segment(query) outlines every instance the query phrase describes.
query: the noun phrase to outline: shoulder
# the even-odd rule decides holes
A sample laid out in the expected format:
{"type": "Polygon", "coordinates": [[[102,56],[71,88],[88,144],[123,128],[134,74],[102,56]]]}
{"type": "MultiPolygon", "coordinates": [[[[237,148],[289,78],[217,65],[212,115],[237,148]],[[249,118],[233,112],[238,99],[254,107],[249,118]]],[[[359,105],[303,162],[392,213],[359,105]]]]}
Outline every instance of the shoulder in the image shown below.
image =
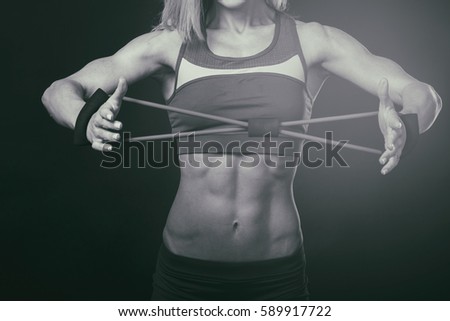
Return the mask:
{"type": "Polygon", "coordinates": [[[342,30],[316,22],[309,22],[307,23],[296,20],[297,30],[299,37],[300,38],[305,51],[314,57],[316,61],[321,62],[336,56],[342,56],[356,51],[362,54],[367,52],[366,48],[360,44],[357,40],[347,33],[342,30]]]}
{"type": "Polygon", "coordinates": [[[324,25],[318,22],[306,22],[295,19],[296,26],[298,31],[302,33],[306,32],[311,33],[311,32],[319,35],[325,33],[326,31],[327,26],[324,25]]]}
{"type": "Polygon", "coordinates": [[[318,42],[323,41],[328,37],[331,27],[322,24],[318,22],[306,22],[295,20],[297,32],[299,36],[303,39],[307,41],[314,41],[318,42]]]}
{"type": "Polygon", "coordinates": [[[345,32],[337,28],[330,26],[324,25],[318,22],[303,22],[295,19],[297,30],[299,36],[304,37],[310,41],[315,41],[317,44],[322,43],[329,43],[343,37],[348,36],[345,32]]]}
{"type": "Polygon", "coordinates": [[[160,62],[163,64],[167,63],[171,60],[171,56],[174,52],[178,53],[183,41],[178,31],[174,30],[156,30],[139,36],[132,40],[120,50],[118,51],[116,55],[125,56],[129,58],[133,57],[144,60],[149,59],[160,62]]]}
{"type": "Polygon", "coordinates": [[[315,65],[323,61],[324,57],[325,50],[327,45],[328,31],[327,32],[328,27],[317,22],[306,22],[295,20],[297,32],[302,48],[305,58],[309,66],[315,65]]]}

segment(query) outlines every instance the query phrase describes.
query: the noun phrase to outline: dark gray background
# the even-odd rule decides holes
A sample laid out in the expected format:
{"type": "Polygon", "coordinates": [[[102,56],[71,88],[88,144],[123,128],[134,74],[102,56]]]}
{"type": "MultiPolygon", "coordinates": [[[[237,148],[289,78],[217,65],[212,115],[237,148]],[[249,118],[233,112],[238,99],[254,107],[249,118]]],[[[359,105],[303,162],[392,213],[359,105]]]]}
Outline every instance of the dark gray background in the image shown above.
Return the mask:
{"type": "MultiPolygon", "coordinates": [[[[151,278],[165,220],[177,188],[178,170],[173,167],[164,170],[138,169],[103,170],[99,166],[101,155],[88,149],[71,146],[72,132],[54,124],[40,103],[40,96],[50,83],[75,71],[93,59],[111,54],[133,38],[149,30],[160,8],[159,1],[20,1],[6,9],[3,29],[3,104],[0,185],[0,300],[147,300],[151,294],[151,278]]],[[[312,298],[319,300],[449,300],[450,260],[449,147],[449,113],[447,109],[450,47],[448,39],[450,28],[448,1],[388,0],[367,1],[355,0],[306,0],[292,2],[293,13],[305,21],[317,21],[340,28],[357,38],[373,52],[393,59],[417,78],[434,86],[444,100],[444,109],[434,127],[421,137],[420,146],[388,177],[380,176],[376,156],[347,150],[344,154],[351,168],[300,169],[295,182],[295,194],[302,217],[312,298]]],[[[315,106],[314,117],[377,110],[377,99],[343,80],[333,79],[326,84],[315,106]]],[[[381,146],[382,141],[374,118],[334,124],[311,126],[311,133],[320,135],[327,129],[334,129],[336,137],[369,146],[381,146]]],[[[125,104],[119,117],[135,135],[168,132],[169,126],[165,113],[125,104]]],[[[161,102],[156,84],[149,79],[131,88],[130,96],[161,102]]]]}

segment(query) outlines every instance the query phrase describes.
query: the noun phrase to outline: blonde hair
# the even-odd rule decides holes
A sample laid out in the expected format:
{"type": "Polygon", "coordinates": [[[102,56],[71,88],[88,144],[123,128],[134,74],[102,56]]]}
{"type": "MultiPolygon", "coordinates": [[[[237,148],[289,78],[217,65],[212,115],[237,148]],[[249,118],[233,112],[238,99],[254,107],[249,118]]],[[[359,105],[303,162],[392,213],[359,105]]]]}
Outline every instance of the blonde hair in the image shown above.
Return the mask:
{"type": "MultiPolygon", "coordinates": [[[[203,27],[205,23],[206,14],[211,6],[213,0],[164,0],[164,8],[161,15],[161,19],[160,24],[153,30],[177,30],[185,41],[190,41],[194,38],[204,40],[203,27]]],[[[288,0],[265,0],[268,5],[275,10],[281,12],[286,11],[288,0]]]]}

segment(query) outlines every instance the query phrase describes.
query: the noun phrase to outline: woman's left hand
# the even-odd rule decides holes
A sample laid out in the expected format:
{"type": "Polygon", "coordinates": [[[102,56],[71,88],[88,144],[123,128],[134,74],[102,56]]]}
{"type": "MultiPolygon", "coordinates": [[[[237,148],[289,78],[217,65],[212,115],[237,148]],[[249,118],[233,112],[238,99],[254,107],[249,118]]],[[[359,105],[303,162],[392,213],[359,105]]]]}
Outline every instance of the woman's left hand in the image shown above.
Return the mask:
{"type": "Polygon", "coordinates": [[[379,84],[378,93],[380,101],[379,112],[378,117],[380,129],[384,137],[385,145],[385,151],[379,159],[381,165],[383,165],[381,172],[384,176],[391,171],[398,165],[406,140],[406,132],[405,127],[394,107],[394,103],[389,96],[389,84],[387,79],[382,79],[379,84]]]}

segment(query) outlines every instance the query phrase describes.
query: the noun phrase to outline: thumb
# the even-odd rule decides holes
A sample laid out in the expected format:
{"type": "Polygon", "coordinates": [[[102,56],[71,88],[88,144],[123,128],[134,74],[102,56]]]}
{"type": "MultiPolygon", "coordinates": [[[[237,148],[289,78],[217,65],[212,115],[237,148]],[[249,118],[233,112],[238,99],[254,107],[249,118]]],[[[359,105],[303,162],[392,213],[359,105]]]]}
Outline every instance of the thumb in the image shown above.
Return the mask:
{"type": "Polygon", "coordinates": [[[380,102],[380,108],[393,107],[393,103],[389,96],[389,84],[388,79],[384,78],[379,82],[378,89],[378,95],[380,102]]]}
{"type": "Polygon", "coordinates": [[[110,99],[111,103],[112,103],[119,108],[122,102],[123,97],[125,96],[128,89],[128,85],[126,79],[122,77],[119,80],[117,87],[113,94],[111,95],[110,99]]]}

